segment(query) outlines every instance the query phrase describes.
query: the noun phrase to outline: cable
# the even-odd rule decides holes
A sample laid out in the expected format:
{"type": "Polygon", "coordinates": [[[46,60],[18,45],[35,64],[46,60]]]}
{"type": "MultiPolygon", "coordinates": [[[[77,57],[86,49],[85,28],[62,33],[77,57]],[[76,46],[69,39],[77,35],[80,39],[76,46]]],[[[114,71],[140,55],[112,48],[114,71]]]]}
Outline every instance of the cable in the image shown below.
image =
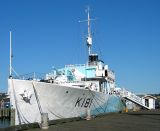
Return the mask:
{"type": "Polygon", "coordinates": [[[13,94],[14,93],[15,104],[17,111],[17,113],[20,126],[21,124],[20,113],[18,108],[16,95],[15,92],[13,81],[12,77],[11,79],[12,83],[13,94]]]}
{"type": "MultiPolygon", "coordinates": [[[[95,97],[93,97],[93,98],[99,107],[105,112],[105,111],[101,105],[99,103],[95,97]]],[[[93,93],[90,94],[93,96],[93,93]]],[[[103,101],[103,103],[104,103],[104,102],[103,101]]]]}
{"type": "Polygon", "coordinates": [[[56,115],[55,113],[50,110],[49,111],[50,113],[60,119],[63,119],[64,117],[60,115],[56,115]]]}
{"type": "Polygon", "coordinates": [[[42,111],[42,110],[38,96],[34,85],[32,81],[33,88],[35,95],[35,96],[38,106],[41,116],[43,112],[42,111]]]}

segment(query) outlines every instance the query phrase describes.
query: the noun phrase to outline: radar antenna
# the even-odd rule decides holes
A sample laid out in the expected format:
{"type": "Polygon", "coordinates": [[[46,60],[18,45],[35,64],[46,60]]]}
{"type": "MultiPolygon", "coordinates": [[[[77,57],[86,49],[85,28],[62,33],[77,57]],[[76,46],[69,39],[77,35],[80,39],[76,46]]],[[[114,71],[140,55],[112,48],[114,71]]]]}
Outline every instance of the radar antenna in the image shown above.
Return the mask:
{"type": "Polygon", "coordinates": [[[88,7],[86,11],[87,11],[87,16],[88,16],[87,20],[79,21],[80,22],[87,22],[88,24],[88,32],[87,36],[86,41],[88,48],[88,53],[89,57],[91,53],[92,39],[91,30],[91,26],[90,21],[93,20],[97,20],[95,19],[91,19],[90,16],[90,8],[88,7]]]}

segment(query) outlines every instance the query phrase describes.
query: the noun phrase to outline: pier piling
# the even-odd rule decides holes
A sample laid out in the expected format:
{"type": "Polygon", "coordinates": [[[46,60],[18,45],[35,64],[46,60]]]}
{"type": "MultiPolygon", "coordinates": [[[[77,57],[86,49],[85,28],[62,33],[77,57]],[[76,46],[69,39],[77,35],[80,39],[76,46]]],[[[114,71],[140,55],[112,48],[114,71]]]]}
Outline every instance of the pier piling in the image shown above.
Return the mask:
{"type": "Polygon", "coordinates": [[[0,119],[9,119],[10,121],[10,125],[13,126],[15,125],[15,109],[5,108],[1,108],[0,111],[0,119]]]}
{"type": "Polygon", "coordinates": [[[15,109],[10,109],[10,125],[13,126],[15,125],[15,109]]]}
{"type": "Polygon", "coordinates": [[[9,118],[10,116],[10,109],[8,108],[4,108],[0,109],[0,119],[5,118],[9,118]]]}

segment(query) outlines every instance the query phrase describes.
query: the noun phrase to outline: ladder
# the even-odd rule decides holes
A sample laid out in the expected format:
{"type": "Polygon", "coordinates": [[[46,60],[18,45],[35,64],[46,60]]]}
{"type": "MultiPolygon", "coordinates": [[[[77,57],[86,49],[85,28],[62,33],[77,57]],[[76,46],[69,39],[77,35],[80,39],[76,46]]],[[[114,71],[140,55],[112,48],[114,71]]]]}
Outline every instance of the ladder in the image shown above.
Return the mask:
{"type": "Polygon", "coordinates": [[[144,105],[142,101],[144,99],[140,97],[131,92],[124,89],[123,88],[120,92],[121,97],[123,97],[123,98],[132,102],[146,109],[150,110],[150,108],[144,105]]]}

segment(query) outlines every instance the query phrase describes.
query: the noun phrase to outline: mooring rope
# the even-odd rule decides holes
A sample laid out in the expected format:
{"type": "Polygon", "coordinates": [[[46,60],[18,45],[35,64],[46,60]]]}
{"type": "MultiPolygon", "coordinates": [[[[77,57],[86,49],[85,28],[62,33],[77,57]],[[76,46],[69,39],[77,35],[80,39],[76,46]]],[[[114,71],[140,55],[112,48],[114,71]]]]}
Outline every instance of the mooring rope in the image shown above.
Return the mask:
{"type": "Polygon", "coordinates": [[[64,118],[66,118],[58,114],[56,114],[49,109],[47,110],[53,115],[60,119],[64,118]]]}
{"type": "Polygon", "coordinates": [[[17,111],[18,118],[20,126],[22,124],[20,116],[20,113],[18,107],[16,95],[14,87],[13,79],[11,78],[10,78],[12,82],[13,94],[14,94],[15,104],[17,111]]]}
{"type": "Polygon", "coordinates": [[[98,100],[102,103],[104,103],[104,100],[100,100],[100,98],[96,98],[92,91],[92,90],[89,89],[90,93],[97,104],[105,113],[105,110],[100,104],[98,101],[98,100]]]}
{"type": "Polygon", "coordinates": [[[35,95],[35,96],[38,106],[41,116],[43,112],[42,113],[42,108],[40,104],[40,103],[37,92],[35,88],[34,83],[32,81],[33,88],[35,95]]]}

